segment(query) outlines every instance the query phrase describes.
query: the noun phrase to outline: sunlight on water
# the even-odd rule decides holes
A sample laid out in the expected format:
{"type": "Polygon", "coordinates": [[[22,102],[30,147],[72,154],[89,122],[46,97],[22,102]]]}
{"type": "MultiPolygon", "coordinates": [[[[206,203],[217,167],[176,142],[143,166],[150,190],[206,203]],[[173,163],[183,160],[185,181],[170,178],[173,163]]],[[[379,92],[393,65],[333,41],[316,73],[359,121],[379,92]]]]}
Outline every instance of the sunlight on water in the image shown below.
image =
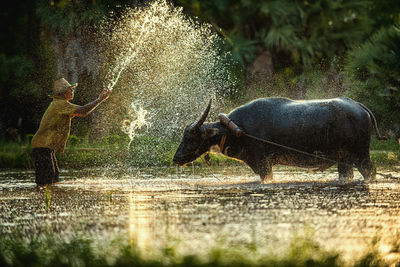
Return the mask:
{"type": "MultiPolygon", "coordinates": [[[[115,127],[129,117],[129,121],[133,121],[129,115],[132,111],[130,107],[133,102],[137,108],[135,117],[140,117],[149,124],[140,123],[149,128],[150,133],[157,136],[167,136],[175,134],[185,125],[194,120],[202,113],[210,99],[219,100],[225,93],[233,91],[237,82],[230,74],[230,65],[229,54],[222,53],[220,48],[221,40],[209,25],[199,23],[183,14],[182,9],[173,6],[164,1],[154,1],[150,5],[140,8],[125,10],[122,14],[104,22],[101,30],[102,50],[101,56],[106,58],[103,69],[105,73],[104,86],[114,89],[113,96],[107,102],[107,107],[104,113],[104,127],[115,127]]],[[[136,123],[128,124],[125,132],[131,137],[136,134],[130,126],[137,127],[136,123]]],[[[218,108],[219,101],[214,101],[213,109],[218,108]]]]}
{"type": "Polygon", "coordinates": [[[129,238],[131,247],[136,247],[144,252],[146,248],[150,248],[151,243],[150,243],[153,238],[151,228],[151,215],[148,205],[149,205],[148,200],[150,196],[134,194],[136,193],[132,192],[129,195],[128,204],[129,202],[129,219],[128,223],[129,233],[129,238]]]}
{"type": "Polygon", "coordinates": [[[128,244],[150,258],[167,246],[173,247],[176,252],[185,255],[206,253],[216,246],[256,245],[257,250],[281,254],[287,250],[294,233],[311,228],[313,239],[324,248],[339,252],[345,262],[355,260],[371,248],[372,241],[377,238],[375,247],[389,261],[399,261],[399,226],[398,221],[400,213],[399,198],[400,188],[398,180],[381,179],[371,184],[356,183],[347,185],[337,185],[337,172],[312,173],[284,168],[278,168],[274,181],[269,184],[259,184],[259,178],[251,170],[242,167],[216,168],[193,174],[191,169],[184,172],[171,172],[163,168],[135,169],[91,169],[69,172],[63,171],[61,175],[67,179],[52,186],[50,206],[46,210],[45,189],[35,187],[33,172],[0,171],[0,234],[10,234],[17,228],[23,233],[38,233],[50,229],[64,238],[69,238],[81,231],[94,238],[108,241],[120,234],[128,244]]]}

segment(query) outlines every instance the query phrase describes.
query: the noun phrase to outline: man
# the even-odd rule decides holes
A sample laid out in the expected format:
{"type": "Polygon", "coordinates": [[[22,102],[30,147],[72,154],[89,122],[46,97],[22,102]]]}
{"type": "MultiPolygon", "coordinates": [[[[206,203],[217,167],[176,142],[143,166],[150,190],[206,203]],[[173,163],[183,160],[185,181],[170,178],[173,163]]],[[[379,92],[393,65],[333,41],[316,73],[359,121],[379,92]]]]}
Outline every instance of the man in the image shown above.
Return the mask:
{"type": "Polygon", "coordinates": [[[56,157],[54,152],[64,152],[67,140],[70,133],[71,119],[77,116],[82,117],[87,115],[93,111],[99,104],[108,98],[111,92],[109,89],[104,89],[97,99],[83,106],[76,105],[69,102],[74,98],[74,89],[78,84],[71,84],[63,78],[54,81],[53,92],[51,96],[53,100],[45,112],[40,123],[39,129],[33,137],[32,142],[33,153],[35,164],[36,183],[39,185],[50,184],[57,182],[59,175],[59,170],[56,157]]]}

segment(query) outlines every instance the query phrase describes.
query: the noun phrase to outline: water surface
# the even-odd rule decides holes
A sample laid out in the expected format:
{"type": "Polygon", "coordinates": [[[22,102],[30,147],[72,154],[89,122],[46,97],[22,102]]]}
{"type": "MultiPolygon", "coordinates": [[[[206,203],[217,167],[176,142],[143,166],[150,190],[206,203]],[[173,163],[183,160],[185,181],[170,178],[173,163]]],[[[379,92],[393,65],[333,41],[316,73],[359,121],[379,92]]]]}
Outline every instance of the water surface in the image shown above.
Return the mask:
{"type": "Polygon", "coordinates": [[[400,181],[396,179],[384,179],[378,176],[377,183],[365,184],[356,170],[354,183],[341,185],[336,182],[337,173],[333,171],[311,173],[305,170],[277,168],[274,174],[274,181],[268,184],[260,184],[258,177],[245,167],[218,167],[203,169],[193,167],[181,168],[123,169],[111,168],[62,171],[62,181],[49,188],[47,195],[44,187],[35,187],[33,171],[6,170],[0,171],[0,234],[11,233],[16,230],[28,233],[53,232],[67,237],[82,233],[99,240],[109,240],[117,236],[125,237],[146,252],[172,244],[179,252],[200,254],[218,246],[237,246],[256,245],[258,249],[276,253],[286,250],[295,233],[311,232],[314,239],[324,247],[340,252],[349,259],[357,257],[370,246],[373,239],[378,237],[380,250],[387,254],[391,244],[399,238],[400,200],[400,181]]]}

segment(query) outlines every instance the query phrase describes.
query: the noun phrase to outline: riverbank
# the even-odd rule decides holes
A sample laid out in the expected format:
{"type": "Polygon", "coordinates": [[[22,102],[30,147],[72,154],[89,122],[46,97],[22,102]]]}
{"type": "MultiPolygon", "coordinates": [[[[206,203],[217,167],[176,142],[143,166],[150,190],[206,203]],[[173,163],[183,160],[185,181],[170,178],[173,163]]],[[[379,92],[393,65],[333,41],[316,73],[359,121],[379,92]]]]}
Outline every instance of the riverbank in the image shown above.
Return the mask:
{"type": "MultiPolygon", "coordinates": [[[[173,166],[172,158],[179,144],[180,140],[169,139],[145,136],[138,136],[130,143],[124,138],[107,138],[104,142],[92,143],[78,143],[73,136],[67,144],[66,152],[57,154],[60,167],[79,169],[85,167],[123,166],[134,167],[150,167],[173,166]]],[[[33,161],[29,144],[13,143],[2,143],[0,146],[0,168],[10,168],[33,169],[33,161]]],[[[400,165],[400,145],[394,140],[390,140],[383,142],[378,141],[373,137],[371,144],[371,158],[377,168],[386,168],[400,165]]],[[[218,153],[211,153],[211,165],[236,165],[244,164],[218,153]]],[[[202,166],[207,166],[205,161],[202,156],[194,162],[195,165],[202,166]]]]}

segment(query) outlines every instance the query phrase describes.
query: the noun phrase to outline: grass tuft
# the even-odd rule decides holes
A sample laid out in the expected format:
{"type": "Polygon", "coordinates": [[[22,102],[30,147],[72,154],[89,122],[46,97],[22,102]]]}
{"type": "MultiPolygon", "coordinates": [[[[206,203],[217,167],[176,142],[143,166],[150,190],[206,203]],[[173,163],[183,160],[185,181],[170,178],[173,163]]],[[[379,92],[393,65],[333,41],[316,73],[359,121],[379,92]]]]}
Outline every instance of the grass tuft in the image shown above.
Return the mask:
{"type": "Polygon", "coordinates": [[[210,249],[206,256],[193,255],[177,255],[173,247],[152,257],[146,257],[137,249],[120,239],[113,240],[104,247],[104,244],[98,245],[93,239],[82,236],[76,236],[68,240],[61,239],[51,234],[46,234],[32,237],[25,237],[21,234],[6,235],[0,236],[0,266],[111,266],[190,266],[199,267],[212,266],[216,267],[223,266],[247,266],[251,267],[262,266],[274,266],[278,267],[295,266],[322,266],[326,267],[345,266],[388,266],[376,249],[372,249],[362,256],[351,265],[344,263],[338,253],[326,251],[322,248],[308,236],[295,236],[287,252],[277,256],[259,249],[251,250],[241,247],[222,246],[210,249]]]}

